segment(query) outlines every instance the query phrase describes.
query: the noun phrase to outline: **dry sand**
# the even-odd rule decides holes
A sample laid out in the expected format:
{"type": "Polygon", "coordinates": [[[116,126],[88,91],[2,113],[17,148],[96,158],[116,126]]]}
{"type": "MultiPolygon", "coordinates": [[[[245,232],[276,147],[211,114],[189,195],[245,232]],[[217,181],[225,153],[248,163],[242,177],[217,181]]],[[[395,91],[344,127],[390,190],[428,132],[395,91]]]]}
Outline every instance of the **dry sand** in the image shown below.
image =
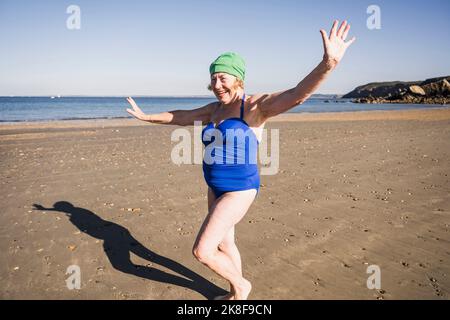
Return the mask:
{"type": "MultiPolygon", "coordinates": [[[[322,114],[288,114],[277,117],[267,124],[267,129],[280,129],[280,167],[278,175],[262,176],[260,195],[237,227],[236,234],[243,261],[244,275],[254,284],[250,299],[449,299],[450,295],[450,109],[442,109],[322,114]],[[366,285],[369,265],[379,265],[381,272],[381,290],[369,290],[366,285]]],[[[191,248],[207,209],[206,189],[200,165],[174,165],[169,155],[174,144],[170,140],[171,131],[180,127],[151,125],[133,120],[102,120],[0,125],[1,228],[0,299],[205,299],[228,288],[228,284],[193,258],[191,248]],[[66,270],[71,265],[79,265],[81,273],[81,290],[69,290],[66,285],[66,270]]]]}

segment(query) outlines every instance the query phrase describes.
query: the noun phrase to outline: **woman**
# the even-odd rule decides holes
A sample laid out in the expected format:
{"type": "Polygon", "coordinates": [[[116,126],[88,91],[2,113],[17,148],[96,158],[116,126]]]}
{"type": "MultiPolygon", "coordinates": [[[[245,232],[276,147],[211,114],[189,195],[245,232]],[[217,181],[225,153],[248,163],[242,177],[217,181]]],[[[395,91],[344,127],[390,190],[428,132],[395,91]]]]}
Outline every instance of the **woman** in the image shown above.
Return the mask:
{"type": "Polygon", "coordinates": [[[351,40],[345,41],[351,26],[345,21],[341,24],[336,20],[333,24],[329,37],[325,30],[320,30],[323,39],[324,51],[323,58],[319,65],[294,88],[270,94],[257,94],[250,96],[244,95],[245,63],[236,53],[226,53],[218,57],[210,66],[211,83],[209,89],[213,91],[218,100],[203,107],[188,111],[182,110],[146,115],[141,111],[131,97],[127,99],[133,109],[126,110],[139,120],[155,123],[188,126],[199,120],[207,124],[202,133],[202,140],[206,147],[203,165],[204,176],[208,186],[208,214],[199,232],[193,248],[193,253],[196,258],[230,283],[230,293],[218,299],[247,299],[251,289],[251,283],[242,276],[241,258],[234,240],[234,227],[244,216],[254,200],[259,189],[259,173],[256,164],[246,159],[255,156],[257,150],[254,146],[261,138],[261,133],[267,119],[282,113],[302,103],[312,95],[339,63],[348,47],[355,41],[354,36],[351,40]],[[228,150],[225,143],[230,141],[228,134],[230,132],[244,131],[248,137],[228,150]],[[236,152],[244,152],[244,157],[236,156],[236,152]],[[233,164],[237,160],[244,160],[240,163],[233,164]]]}

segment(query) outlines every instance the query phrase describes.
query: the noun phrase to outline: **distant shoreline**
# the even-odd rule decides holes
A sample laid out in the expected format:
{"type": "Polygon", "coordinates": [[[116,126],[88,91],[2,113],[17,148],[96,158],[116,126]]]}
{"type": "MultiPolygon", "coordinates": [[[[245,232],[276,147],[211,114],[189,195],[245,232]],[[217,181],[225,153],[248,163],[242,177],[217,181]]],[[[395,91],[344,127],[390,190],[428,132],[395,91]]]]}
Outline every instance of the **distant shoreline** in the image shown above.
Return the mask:
{"type": "Polygon", "coordinates": [[[68,98],[125,98],[129,97],[142,98],[207,98],[207,99],[216,97],[212,95],[62,95],[58,96],[46,95],[0,95],[0,98],[46,98],[53,99],[68,98]]]}
{"type": "MultiPolygon", "coordinates": [[[[83,97],[85,98],[68,97],[51,99],[47,97],[34,98],[28,97],[16,98],[0,98],[0,125],[5,125],[13,123],[36,122],[71,121],[109,120],[132,119],[126,111],[128,105],[124,98],[105,98],[99,97],[93,98],[83,97]]],[[[406,103],[402,104],[390,104],[352,103],[351,99],[339,98],[332,96],[327,97],[322,95],[312,97],[302,104],[294,107],[286,113],[300,114],[311,113],[329,113],[358,112],[378,110],[388,111],[399,110],[441,108],[448,108],[450,105],[406,103]]],[[[167,112],[173,110],[191,110],[216,100],[212,98],[173,98],[136,98],[137,103],[145,113],[154,113],[167,112]]]]}
{"type": "MultiPolygon", "coordinates": [[[[293,122],[338,121],[395,120],[439,121],[450,120],[450,107],[438,107],[434,108],[428,108],[397,110],[383,110],[328,112],[313,113],[309,112],[295,113],[284,113],[268,120],[268,123],[273,122],[293,122]]],[[[84,119],[37,121],[5,122],[0,123],[0,132],[6,132],[10,130],[31,129],[60,128],[87,128],[110,127],[146,126],[148,125],[165,127],[165,125],[160,125],[148,123],[131,118],[113,118],[111,119],[84,119]]]]}
{"type": "MultiPolygon", "coordinates": [[[[58,95],[0,95],[0,99],[3,98],[53,98],[57,99],[62,98],[125,98],[129,97],[138,98],[198,98],[213,99],[217,98],[213,95],[58,95]]],[[[313,94],[310,98],[323,99],[340,99],[344,94],[313,94]]],[[[254,93],[248,93],[249,96],[256,94],[254,93]]]]}
{"type": "MultiPolygon", "coordinates": [[[[70,118],[60,119],[38,120],[24,120],[6,121],[0,120],[0,126],[4,125],[8,126],[24,124],[25,125],[38,124],[48,124],[61,122],[62,123],[79,123],[88,121],[93,122],[123,121],[131,120],[133,121],[137,120],[131,117],[130,117],[100,117],[96,118],[70,118]]],[[[400,112],[422,110],[448,110],[450,113],[450,106],[440,106],[436,105],[436,107],[420,108],[415,108],[400,110],[362,110],[348,111],[320,112],[287,112],[277,117],[289,117],[292,115],[298,116],[297,115],[308,117],[311,115],[318,115],[314,118],[319,118],[323,115],[340,115],[357,113],[359,114],[377,112],[400,112]]],[[[276,118],[272,118],[270,121],[276,118]]]]}

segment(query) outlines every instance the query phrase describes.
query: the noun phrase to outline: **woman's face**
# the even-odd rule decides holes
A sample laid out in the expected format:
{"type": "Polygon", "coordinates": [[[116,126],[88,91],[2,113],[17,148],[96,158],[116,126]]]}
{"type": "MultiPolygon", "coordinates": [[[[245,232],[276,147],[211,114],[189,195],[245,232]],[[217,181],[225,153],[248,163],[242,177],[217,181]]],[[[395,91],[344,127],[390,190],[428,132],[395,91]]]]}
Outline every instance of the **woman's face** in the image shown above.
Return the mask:
{"type": "Polygon", "coordinates": [[[235,85],[236,81],[236,77],[232,75],[225,73],[215,73],[211,75],[211,88],[217,98],[220,102],[225,104],[230,103],[235,95],[237,90],[237,86],[235,85]]]}

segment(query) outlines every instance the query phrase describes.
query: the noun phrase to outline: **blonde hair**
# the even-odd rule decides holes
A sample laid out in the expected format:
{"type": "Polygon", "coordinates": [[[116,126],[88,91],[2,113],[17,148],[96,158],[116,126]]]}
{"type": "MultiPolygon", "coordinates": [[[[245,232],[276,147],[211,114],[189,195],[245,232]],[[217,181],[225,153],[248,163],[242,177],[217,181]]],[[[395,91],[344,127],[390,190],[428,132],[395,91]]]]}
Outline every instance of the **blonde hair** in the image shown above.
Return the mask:
{"type": "MultiPolygon", "coordinates": [[[[233,86],[234,89],[240,88],[244,89],[244,81],[238,78],[236,78],[236,79],[233,86]]],[[[208,84],[207,88],[209,91],[213,91],[212,90],[211,84],[208,84]]]]}

